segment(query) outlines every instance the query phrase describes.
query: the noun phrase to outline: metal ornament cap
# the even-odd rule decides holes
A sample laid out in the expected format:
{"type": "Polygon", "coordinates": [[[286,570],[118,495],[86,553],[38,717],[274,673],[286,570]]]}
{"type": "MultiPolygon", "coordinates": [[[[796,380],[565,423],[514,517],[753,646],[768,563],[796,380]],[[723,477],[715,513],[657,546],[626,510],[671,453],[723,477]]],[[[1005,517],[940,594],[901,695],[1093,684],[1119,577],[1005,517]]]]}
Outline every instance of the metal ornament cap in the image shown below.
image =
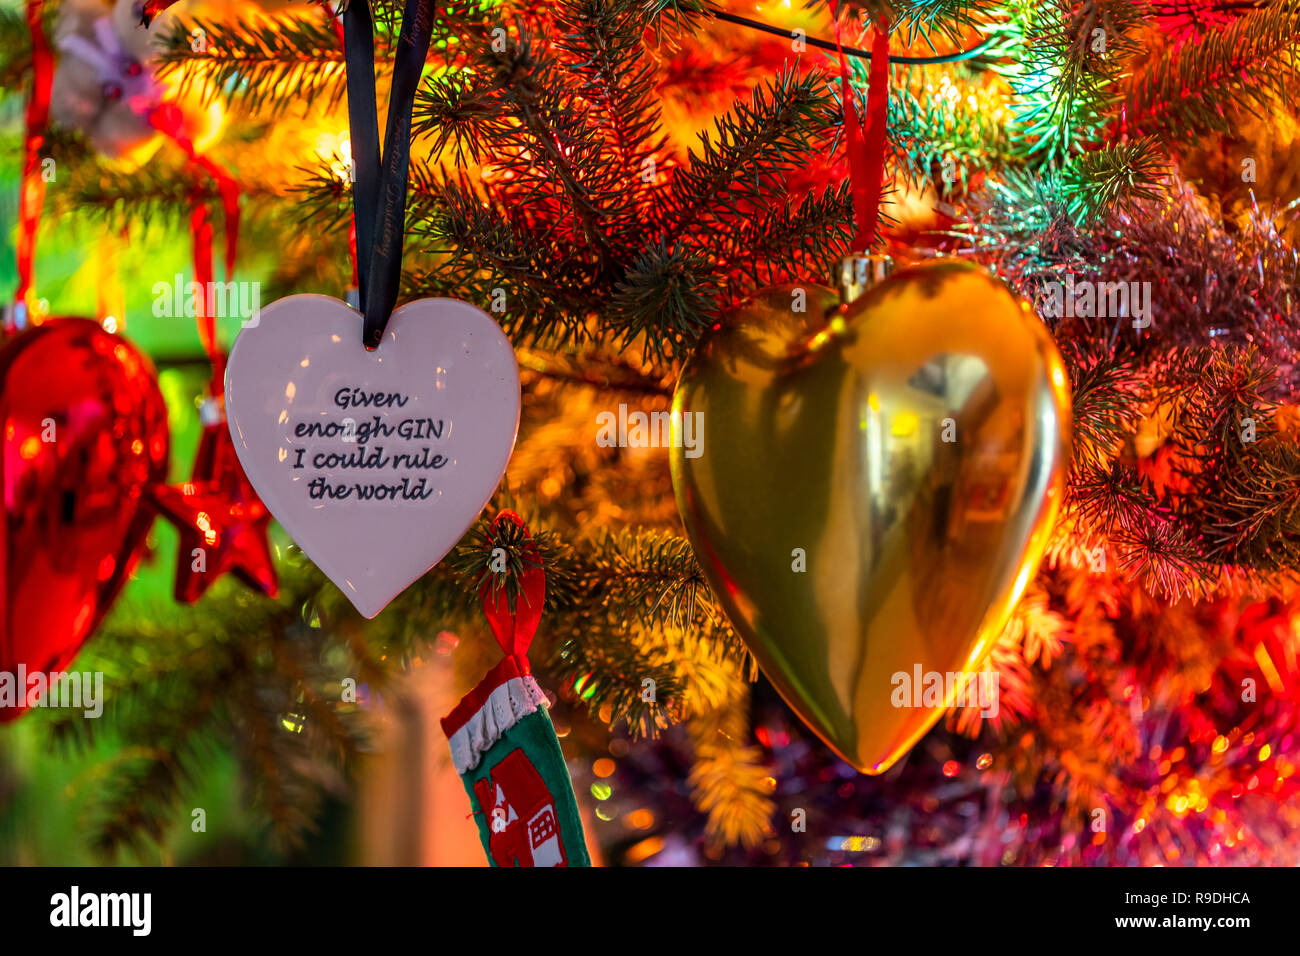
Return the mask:
{"type": "Polygon", "coordinates": [[[674,423],[686,414],[703,414],[708,438],[691,456],[674,441],[671,473],[681,516],[713,591],[766,675],[798,715],[840,756],[865,774],[881,774],[910,749],[954,702],[961,677],[979,669],[1040,562],[1063,495],[1072,421],[1067,372],[1051,337],[1029,305],[978,266],[955,260],[933,260],[901,269],[842,306],[833,289],[783,287],[758,294],[705,335],[681,376],[673,401],[674,423]]]}
{"type": "Polygon", "coordinates": [[[892,256],[873,254],[871,255],[852,255],[841,260],[837,273],[837,282],[841,304],[846,305],[861,297],[865,292],[885,279],[896,270],[896,264],[892,256]]]}
{"type": "Polygon", "coordinates": [[[261,310],[259,322],[242,330],[231,351],[226,378],[226,408],[229,427],[241,465],[261,500],[299,546],[368,619],[377,615],[390,601],[444,557],[478,516],[498,485],[513,450],[520,415],[520,383],[512,346],[495,321],[476,307],[455,299],[421,299],[394,310],[378,348],[369,351],[361,345],[362,314],[336,298],[307,294],[280,299],[261,310]]]}

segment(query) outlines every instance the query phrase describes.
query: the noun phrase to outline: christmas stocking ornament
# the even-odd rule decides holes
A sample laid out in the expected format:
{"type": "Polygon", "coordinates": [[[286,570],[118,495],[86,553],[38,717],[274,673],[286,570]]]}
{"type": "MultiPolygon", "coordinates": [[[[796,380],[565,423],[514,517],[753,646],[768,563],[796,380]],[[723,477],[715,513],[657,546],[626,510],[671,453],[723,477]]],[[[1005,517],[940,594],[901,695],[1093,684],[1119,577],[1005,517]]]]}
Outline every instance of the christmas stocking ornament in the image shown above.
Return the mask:
{"type": "MultiPolygon", "coordinates": [[[[529,552],[538,562],[522,574],[522,590],[511,613],[504,591],[492,592],[488,581],[480,593],[491,628],[506,655],[441,723],[450,741],[454,766],[462,777],[478,823],[481,840],[493,866],[590,866],[590,861],[571,782],[557,738],[546,710],[547,700],[531,675],[526,652],[539,621],[545,594],[545,577],[535,545],[529,542],[529,552]]],[[[524,527],[519,515],[503,510],[492,523],[493,533],[504,519],[524,527]]]]}

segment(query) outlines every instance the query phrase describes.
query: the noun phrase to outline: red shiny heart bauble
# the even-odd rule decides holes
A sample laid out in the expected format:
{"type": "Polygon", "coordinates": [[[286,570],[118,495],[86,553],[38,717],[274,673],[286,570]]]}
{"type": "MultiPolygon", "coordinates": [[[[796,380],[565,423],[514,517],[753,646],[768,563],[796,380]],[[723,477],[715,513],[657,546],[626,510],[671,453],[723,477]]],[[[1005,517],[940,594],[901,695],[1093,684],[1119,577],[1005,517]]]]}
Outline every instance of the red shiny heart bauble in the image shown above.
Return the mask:
{"type": "MultiPolygon", "coordinates": [[[[0,419],[5,433],[0,478],[4,496],[0,546],[0,671],[17,677],[20,664],[27,673],[58,671],[68,664],[108,610],[138,558],[153,514],[146,494],[150,486],[164,477],[168,450],[167,412],[150,362],[128,342],[84,318],[55,318],[11,338],[0,350],[0,419]]],[[[0,722],[21,715],[27,690],[18,686],[18,707],[0,707],[0,722]]]]}

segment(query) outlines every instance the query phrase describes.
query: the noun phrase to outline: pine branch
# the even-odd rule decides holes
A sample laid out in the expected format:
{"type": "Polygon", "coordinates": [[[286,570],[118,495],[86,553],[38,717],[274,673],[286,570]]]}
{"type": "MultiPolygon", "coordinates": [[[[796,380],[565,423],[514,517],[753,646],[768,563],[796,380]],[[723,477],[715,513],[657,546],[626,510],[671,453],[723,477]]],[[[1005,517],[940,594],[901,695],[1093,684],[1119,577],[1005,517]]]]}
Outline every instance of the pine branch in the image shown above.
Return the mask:
{"type": "Polygon", "coordinates": [[[770,833],[775,806],[772,796],[771,769],[758,747],[744,743],[750,738],[748,714],[748,687],[740,682],[735,688],[735,697],[726,705],[691,720],[687,725],[695,748],[695,761],[688,777],[695,806],[707,816],[706,835],[715,845],[755,847],[770,833]]]}
{"type": "MultiPolygon", "coordinates": [[[[326,233],[338,233],[350,228],[353,199],[350,177],[340,175],[340,171],[349,169],[342,155],[321,158],[315,167],[299,166],[300,177],[290,192],[293,218],[299,223],[326,233]]],[[[408,200],[407,224],[412,223],[408,200]]]]}
{"type": "MultiPolygon", "coordinates": [[[[525,516],[547,577],[546,596],[548,612],[560,615],[578,614],[618,621],[636,620],[648,628],[706,627],[711,635],[738,651],[739,645],[728,637],[729,630],[711,594],[687,540],[656,531],[602,532],[589,541],[570,541],[525,516]]],[[[450,585],[473,596],[486,586],[493,593],[503,589],[512,608],[521,588],[520,577],[525,569],[536,566],[536,557],[530,555],[522,531],[509,522],[502,522],[496,539],[488,538],[489,519],[485,517],[473,526],[447,560],[451,572],[430,583],[440,587],[450,585]]]]}
{"type": "Polygon", "coordinates": [[[413,277],[411,288],[423,294],[438,288],[463,288],[472,301],[489,301],[497,288],[506,294],[506,310],[501,323],[516,341],[577,342],[583,340],[586,317],[601,307],[602,288],[595,273],[596,268],[580,245],[563,245],[557,249],[527,227],[528,209],[495,201],[465,177],[455,182],[443,182],[438,206],[412,227],[417,236],[450,253],[442,269],[422,277],[413,277]]]}
{"type": "Polygon", "coordinates": [[[894,0],[891,22],[894,31],[905,33],[907,45],[912,46],[918,37],[925,40],[931,50],[938,52],[930,37],[936,32],[952,43],[962,43],[970,29],[992,18],[1001,4],[999,0],[894,0]]]}
{"type": "MultiPolygon", "coordinates": [[[[507,126],[498,166],[518,177],[536,176],[539,169],[550,183],[558,185],[567,211],[602,271],[610,269],[617,254],[604,228],[605,207],[613,198],[614,191],[602,173],[606,167],[598,138],[590,134],[594,109],[565,83],[555,58],[522,20],[515,21],[516,40],[499,53],[489,46],[479,55],[478,66],[494,78],[504,111],[517,125],[507,126]]],[[[538,199],[544,207],[557,196],[553,188],[538,199]]]]}
{"type": "Polygon", "coordinates": [[[1120,572],[1141,583],[1148,592],[1173,602],[1186,597],[1199,597],[1218,574],[1207,567],[1195,541],[1191,538],[1186,527],[1171,521],[1149,522],[1142,527],[1119,529],[1112,538],[1117,553],[1120,572]]]}
{"type": "Polygon", "coordinates": [[[712,290],[713,267],[710,261],[684,245],[666,246],[657,241],[647,247],[636,261],[630,265],[614,288],[607,317],[608,325],[621,335],[624,348],[641,337],[646,355],[678,354],[697,339],[721,301],[712,290]]]}
{"type": "Polygon", "coordinates": [[[1072,479],[1070,490],[1070,506],[1077,511],[1085,523],[1080,533],[1091,531],[1094,540],[1108,541],[1112,536],[1133,533],[1154,522],[1168,522],[1168,509],[1163,508],[1150,486],[1132,465],[1117,462],[1098,466],[1086,465],[1078,469],[1072,479]]]}
{"type": "MultiPolygon", "coordinates": [[[[958,184],[965,186],[974,172],[994,172],[1014,162],[1024,162],[1023,152],[1008,134],[1006,122],[988,99],[972,102],[979,93],[964,97],[951,97],[946,91],[957,92],[944,73],[939,80],[928,68],[915,81],[897,83],[891,91],[888,106],[887,131],[890,151],[896,158],[901,175],[909,182],[919,184],[930,182],[940,173],[949,173],[945,188],[958,184]]],[[[854,73],[861,90],[865,88],[868,67],[855,63],[854,73]]]]}
{"type": "Polygon", "coordinates": [[[592,349],[576,354],[566,351],[551,351],[522,348],[516,348],[516,358],[525,376],[531,372],[556,382],[585,385],[611,392],[663,397],[672,397],[673,385],[670,377],[648,374],[644,369],[624,360],[612,358],[592,349]]]}
{"type": "Polygon", "coordinates": [[[328,635],[304,623],[301,609],[323,585],[316,572],[284,566],[281,601],[249,600],[232,582],[221,582],[200,604],[130,621],[123,613],[112,616],[87,651],[82,666],[105,674],[113,689],[101,721],[80,720],[78,714],[51,712],[50,727],[56,737],[85,742],[102,733],[120,737],[125,758],[103,775],[89,808],[97,851],[109,858],[127,847],[142,855],[175,821],[199,765],[219,741],[236,746],[278,842],[294,846],[310,826],[321,786],[322,758],[331,753],[340,760],[355,752],[363,734],[354,716],[337,712],[320,688],[339,679],[323,663],[321,649],[328,635]],[[299,731],[285,730],[285,717],[295,713],[303,718],[299,731]]]}
{"type": "Polygon", "coordinates": [[[630,639],[632,630],[625,625],[596,621],[585,624],[580,628],[552,630],[559,640],[545,664],[545,672],[610,727],[623,723],[634,738],[654,736],[675,721],[685,689],[674,660],[656,652],[658,648],[630,639]]]}
{"type": "Polygon", "coordinates": [[[725,634],[728,626],[709,589],[689,543],[685,540],[662,532],[641,530],[637,532],[602,533],[593,544],[589,570],[590,580],[599,587],[598,607],[613,618],[620,620],[634,619],[649,627],[684,627],[704,624],[719,627],[725,634]]]}
{"type": "Polygon", "coordinates": [[[787,218],[770,215],[770,195],[827,142],[836,120],[824,79],[787,72],[722,118],[687,165],[659,159],[665,145],[642,36],[650,14],[629,0],[568,0],[555,12],[558,37],[550,47],[518,22],[514,44],[480,46],[472,76],[430,84],[420,92],[420,129],[434,136],[437,150],[490,162],[477,183],[466,174],[444,180],[436,173],[417,191],[430,197],[426,215],[413,225],[415,235],[449,257],[441,268],[422,270],[405,287],[413,294],[460,288],[473,301],[505,298],[501,322],[516,341],[553,347],[582,345],[590,337],[612,336],[626,346],[637,342],[658,360],[667,360],[689,348],[720,308],[743,292],[734,268],[771,250],[789,273],[830,257],[845,230],[837,199],[808,200],[787,218]],[[744,250],[716,239],[719,233],[745,240],[744,250]]]}
{"type": "MultiPolygon", "coordinates": [[[[31,41],[25,17],[21,10],[14,8],[0,7],[0,90],[4,91],[5,96],[21,90],[28,85],[32,68],[31,41]]],[[[52,23],[51,10],[45,10],[47,27],[52,23]]]]}
{"type": "Polygon", "coordinates": [[[709,6],[704,0],[642,0],[641,4],[646,16],[653,24],[656,34],[656,39],[662,42],[665,27],[670,27],[676,32],[690,33],[707,17],[709,6]]]}
{"type": "Polygon", "coordinates": [[[149,860],[153,847],[162,843],[168,830],[178,817],[180,801],[197,776],[195,766],[200,759],[190,753],[191,741],[179,742],[170,737],[160,737],[149,746],[125,747],[114,758],[110,775],[99,781],[100,787],[91,808],[83,813],[83,826],[92,834],[91,847],[95,855],[109,861],[125,851],[142,860],[149,860]]]}
{"type": "MultiPolygon", "coordinates": [[[[214,181],[205,173],[186,163],[157,159],[131,172],[109,169],[79,168],[70,177],[68,190],[57,193],[55,200],[64,210],[73,210],[103,221],[112,229],[122,231],[134,224],[160,222],[178,224],[186,220],[197,201],[219,205],[221,197],[214,181]]],[[[246,212],[258,207],[276,204],[280,199],[263,184],[240,182],[241,205],[246,212]]]]}
{"type": "Polygon", "coordinates": [[[825,141],[827,131],[837,124],[835,103],[822,76],[814,73],[800,74],[789,68],[756,88],[749,101],[737,104],[715,123],[714,132],[703,134],[698,152],[692,151],[689,163],[677,169],[665,200],[663,219],[666,237],[700,236],[732,215],[741,216],[751,204],[767,198],[763,183],[779,182],[814,154],[825,141]]]}
{"type": "Polygon", "coordinates": [[[1125,91],[1124,114],[1134,129],[1183,138],[1193,131],[1231,132],[1234,110],[1261,114],[1276,100],[1289,109],[1293,103],[1295,75],[1300,59],[1295,37],[1300,34],[1300,0],[1279,0],[1247,14],[1222,28],[1163,51],[1136,76],[1125,91]]]}
{"type": "Polygon", "coordinates": [[[1083,152],[1062,172],[1061,187],[1067,210],[1076,222],[1094,220],[1136,200],[1153,200],[1159,197],[1158,183],[1167,172],[1167,161],[1159,142],[1154,136],[1083,152]]]}
{"type": "Polygon", "coordinates": [[[1063,343],[1070,357],[1073,431],[1072,436],[1072,455],[1076,468],[1104,469],[1113,461],[1124,439],[1137,430],[1142,407],[1150,401],[1150,389],[1132,357],[1107,355],[1094,360],[1083,354],[1083,349],[1074,343],[1063,343]]]}
{"type": "Polygon", "coordinates": [[[1126,61],[1140,50],[1139,31],[1150,15],[1144,4],[1123,0],[1090,0],[1077,8],[1068,0],[1057,0],[1041,6],[1026,0],[1014,0],[1007,4],[1007,17],[992,29],[996,44],[989,56],[1009,57],[1011,65],[999,68],[1007,76],[1016,94],[1011,104],[1016,116],[1014,133],[1032,153],[1057,161],[1083,144],[1095,140],[1115,95],[1114,88],[1126,61]]]}
{"type": "MultiPolygon", "coordinates": [[[[534,518],[525,518],[541,555],[548,582],[543,630],[550,651],[541,670],[611,725],[624,720],[634,734],[652,734],[669,725],[717,706],[724,697],[720,687],[749,668],[748,656],[720,614],[687,541],[657,531],[603,533],[591,540],[571,542],[544,528],[534,518]]],[[[507,530],[491,542],[487,536],[488,520],[482,519],[450,557],[451,574],[427,576],[417,588],[449,588],[461,594],[484,587],[503,589],[513,603],[520,591],[519,574],[531,564],[519,529],[507,530]],[[504,561],[492,555],[495,548],[504,549],[504,561]]]]}
{"type": "Polygon", "coordinates": [[[662,160],[667,141],[660,128],[661,116],[655,92],[656,70],[643,56],[643,34],[649,20],[641,0],[610,3],[606,0],[577,0],[556,7],[557,28],[563,32],[554,41],[575,82],[575,94],[598,107],[590,114],[593,135],[604,140],[609,151],[604,180],[596,188],[612,197],[603,210],[604,226],[615,244],[636,244],[643,238],[646,216],[655,206],[658,191],[657,160],[662,160]]]}
{"type": "Polygon", "coordinates": [[[1190,382],[1179,375],[1173,383],[1187,399],[1179,404],[1171,435],[1188,472],[1195,476],[1184,507],[1187,517],[1197,522],[1207,561],[1222,565],[1240,565],[1261,571],[1285,571],[1300,564],[1300,526],[1297,522],[1297,509],[1300,505],[1300,456],[1291,437],[1278,432],[1271,394],[1275,391],[1276,372],[1252,346],[1242,350],[1219,350],[1199,355],[1202,373],[1190,382]]]}
{"type": "MultiPolygon", "coordinates": [[[[227,104],[252,110],[283,111],[295,106],[306,109],[309,102],[331,108],[340,103],[346,90],[343,51],[333,23],[319,11],[307,10],[300,13],[222,21],[197,18],[171,23],[162,34],[158,71],[160,77],[178,76],[182,92],[196,86],[209,100],[220,96],[227,104]]],[[[392,59],[382,33],[376,42],[377,69],[382,73],[392,59]]]]}
{"type": "Polygon", "coordinates": [[[507,135],[509,127],[501,113],[496,95],[496,84],[475,73],[450,72],[429,77],[419,89],[413,108],[412,129],[414,136],[433,136],[432,155],[442,155],[449,145],[457,167],[481,162],[496,152],[503,137],[507,135]]]}
{"type": "Polygon", "coordinates": [[[820,193],[807,193],[798,204],[788,197],[771,209],[740,225],[733,237],[726,240],[729,261],[744,272],[754,286],[760,287],[777,285],[804,277],[817,282],[824,282],[836,263],[848,253],[851,242],[853,209],[850,183],[845,181],[820,193]]]}
{"type": "Polygon", "coordinates": [[[1295,383],[1271,382],[1251,343],[1268,342],[1270,362],[1294,362],[1300,343],[1290,330],[1297,305],[1293,290],[1300,287],[1300,260],[1263,216],[1249,219],[1229,237],[1199,201],[1175,180],[1150,198],[1138,197],[1082,226],[1066,211],[1063,191],[1011,175],[995,188],[995,228],[977,228],[977,245],[994,250],[1012,281],[1040,303],[1047,283],[1059,283],[1071,272],[1075,279],[1138,290],[1146,299],[1147,324],[1138,337],[1125,315],[1053,315],[1075,388],[1075,457],[1067,498],[1071,535],[1093,549],[1101,544],[1125,573],[1162,598],[1218,594],[1238,572],[1253,576],[1276,574],[1300,563],[1296,534],[1297,458],[1271,423],[1278,398],[1295,395],[1295,383]],[[1205,348],[1209,335],[1221,346],[1205,348]]]}

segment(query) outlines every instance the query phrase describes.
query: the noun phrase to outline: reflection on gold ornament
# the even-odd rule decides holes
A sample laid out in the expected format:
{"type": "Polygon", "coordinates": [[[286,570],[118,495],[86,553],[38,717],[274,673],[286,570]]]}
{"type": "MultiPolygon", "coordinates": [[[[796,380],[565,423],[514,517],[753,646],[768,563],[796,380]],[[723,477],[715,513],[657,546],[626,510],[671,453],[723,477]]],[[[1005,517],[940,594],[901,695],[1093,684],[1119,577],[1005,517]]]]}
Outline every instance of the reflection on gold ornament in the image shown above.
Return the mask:
{"type": "Polygon", "coordinates": [[[846,305],[827,287],[769,289],[735,311],[705,336],[683,373],[674,398],[674,414],[702,413],[706,427],[702,455],[690,458],[674,446],[671,469],[680,513],[713,589],[765,673],[800,717],[844,759],[865,773],[882,773],[938,720],[965,676],[979,668],[1040,561],[1062,497],[1071,423],[1067,374],[1055,344],[1027,303],[975,265],[940,259],[908,268],[881,281],[848,289],[846,305]],[[922,691],[937,679],[944,685],[939,699],[922,691]]]}

